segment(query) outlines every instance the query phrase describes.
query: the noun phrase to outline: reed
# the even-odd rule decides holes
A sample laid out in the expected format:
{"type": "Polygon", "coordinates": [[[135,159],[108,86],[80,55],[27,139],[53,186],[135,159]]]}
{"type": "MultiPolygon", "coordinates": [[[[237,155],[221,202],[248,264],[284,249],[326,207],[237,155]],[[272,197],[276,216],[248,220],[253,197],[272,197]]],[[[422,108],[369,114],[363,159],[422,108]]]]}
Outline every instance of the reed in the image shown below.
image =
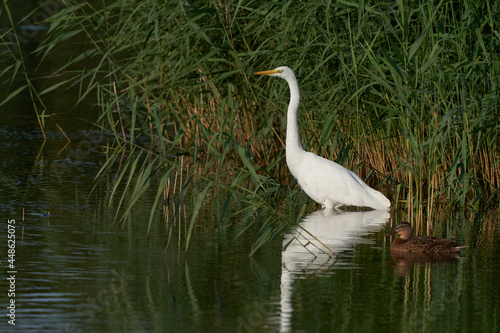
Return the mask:
{"type": "MultiPolygon", "coordinates": [[[[32,79],[33,74],[27,66],[22,45],[27,40],[17,33],[17,22],[15,22],[8,3],[4,2],[0,7],[0,17],[3,23],[0,32],[0,84],[4,87],[6,87],[5,91],[0,92],[0,106],[6,104],[10,101],[25,94],[32,102],[33,109],[44,139],[46,138],[44,130],[45,126],[45,120],[48,118],[54,121],[56,125],[65,137],[68,138],[64,132],[49,114],[45,114],[46,108],[40,95],[41,95],[32,79]]],[[[21,23],[37,11],[34,10],[21,19],[21,23]]]]}
{"type": "MultiPolygon", "coordinates": [[[[97,94],[102,110],[100,124],[116,133],[115,157],[124,154],[130,157],[130,166],[122,168],[120,178],[125,186],[130,186],[130,175],[138,175],[141,184],[135,186],[132,204],[151,179],[156,179],[157,199],[161,196],[175,165],[194,177],[190,185],[203,181],[224,198],[216,217],[220,222],[232,204],[238,213],[244,215],[256,208],[266,211],[260,241],[274,237],[276,232],[267,233],[276,209],[289,209],[302,194],[286,169],[284,155],[285,112],[289,88],[280,80],[258,80],[251,72],[286,65],[296,70],[303,96],[299,118],[304,146],[355,171],[371,185],[382,190],[396,206],[406,209],[409,220],[424,221],[440,210],[459,208],[475,212],[496,208],[500,205],[499,106],[500,63],[499,59],[498,2],[476,1],[472,3],[404,1],[367,1],[353,2],[289,1],[275,2],[167,1],[145,0],[138,7],[135,1],[122,0],[94,7],[91,2],[76,5],[68,1],[67,8],[52,17],[48,38],[37,52],[43,60],[63,41],[78,41],[80,46],[74,57],[53,76],[81,87],[81,100],[89,94],[97,94]]],[[[198,214],[210,192],[207,188],[193,195],[194,217],[198,214]]]]}

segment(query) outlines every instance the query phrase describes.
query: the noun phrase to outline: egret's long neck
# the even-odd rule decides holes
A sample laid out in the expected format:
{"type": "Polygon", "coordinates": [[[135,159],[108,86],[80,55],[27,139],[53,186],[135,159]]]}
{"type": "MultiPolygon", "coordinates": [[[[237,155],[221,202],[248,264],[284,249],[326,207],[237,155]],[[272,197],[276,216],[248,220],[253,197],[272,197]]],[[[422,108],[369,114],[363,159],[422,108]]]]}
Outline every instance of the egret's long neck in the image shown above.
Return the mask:
{"type": "Polygon", "coordinates": [[[287,80],[289,85],[290,91],[290,98],[287,115],[286,145],[287,151],[302,150],[302,147],[300,142],[297,121],[297,114],[300,98],[300,94],[298,85],[296,80],[287,80]]]}

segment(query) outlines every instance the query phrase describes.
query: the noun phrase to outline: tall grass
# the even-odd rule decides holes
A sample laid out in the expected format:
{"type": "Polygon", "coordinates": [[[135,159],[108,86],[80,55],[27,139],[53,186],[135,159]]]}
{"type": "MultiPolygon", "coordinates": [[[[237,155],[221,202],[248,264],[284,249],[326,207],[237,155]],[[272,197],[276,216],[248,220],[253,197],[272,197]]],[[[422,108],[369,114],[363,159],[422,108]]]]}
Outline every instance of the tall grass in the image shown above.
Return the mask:
{"type": "MultiPolygon", "coordinates": [[[[237,214],[254,214],[256,208],[269,212],[264,218],[259,244],[280,232],[272,223],[277,207],[295,210],[296,200],[304,203],[304,197],[286,169],[284,157],[285,112],[289,89],[282,80],[258,79],[249,73],[286,64],[296,71],[303,93],[299,118],[304,146],[355,171],[370,184],[388,195],[394,206],[406,208],[410,220],[424,221],[441,209],[458,207],[476,212],[498,207],[500,202],[499,109],[500,60],[499,3],[491,1],[460,3],[450,1],[362,1],[358,2],[286,1],[278,2],[166,1],[146,0],[141,2],[123,1],[74,4],[68,1],[67,8],[50,19],[51,27],[46,42],[37,52],[42,61],[63,42],[75,42],[75,55],[54,76],[60,81],[81,87],[81,99],[95,93],[101,107],[101,125],[115,132],[116,142],[107,167],[121,160],[119,182],[133,192],[127,208],[153,184],[157,187],[157,199],[164,195],[174,166],[190,174],[190,186],[204,182],[224,198],[217,212],[219,222],[234,204],[237,214]]],[[[193,195],[193,210],[190,231],[202,206],[210,195],[207,187],[193,195]]]]}
{"type": "MultiPolygon", "coordinates": [[[[7,1],[4,1],[0,8],[0,18],[2,22],[0,26],[0,84],[5,90],[0,92],[0,106],[4,105],[17,96],[27,95],[31,99],[36,118],[38,122],[44,138],[46,138],[44,130],[46,117],[52,119],[50,115],[46,114],[46,109],[40,94],[32,80],[32,73],[27,66],[25,59],[24,49],[22,44],[27,40],[18,34],[17,23],[14,18],[7,1]]],[[[23,22],[37,11],[33,10],[24,17],[19,20],[23,22]]],[[[60,128],[58,124],[55,125],[60,128]]],[[[66,134],[61,130],[64,135],[66,134]]]]}

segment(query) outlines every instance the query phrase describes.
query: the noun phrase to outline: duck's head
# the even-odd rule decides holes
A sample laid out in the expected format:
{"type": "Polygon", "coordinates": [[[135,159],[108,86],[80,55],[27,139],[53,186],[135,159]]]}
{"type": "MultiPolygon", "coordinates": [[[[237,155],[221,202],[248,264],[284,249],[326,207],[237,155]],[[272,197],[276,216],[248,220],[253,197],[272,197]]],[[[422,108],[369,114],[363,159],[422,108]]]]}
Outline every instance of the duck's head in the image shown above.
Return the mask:
{"type": "Polygon", "coordinates": [[[410,239],[412,232],[412,227],[409,223],[405,222],[403,222],[398,225],[397,225],[395,229],[394,229],[386,235],[390,235],[399,234],[401,239],[406,240],[410,239]]]}

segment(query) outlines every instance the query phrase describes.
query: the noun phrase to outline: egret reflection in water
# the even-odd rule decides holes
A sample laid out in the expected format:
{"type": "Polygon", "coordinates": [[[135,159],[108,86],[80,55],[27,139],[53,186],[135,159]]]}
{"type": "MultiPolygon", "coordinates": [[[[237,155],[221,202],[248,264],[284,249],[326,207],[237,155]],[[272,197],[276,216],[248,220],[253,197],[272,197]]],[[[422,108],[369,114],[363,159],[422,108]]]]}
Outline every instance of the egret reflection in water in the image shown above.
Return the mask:
{"type": "Polygon", "coordinates": [[[291,322],[293,311],[292,297],[294,280],[328,273],[336,265],[342,265],[341,253],[349,250],[353,250],[355,245],[371,243],[372,241],[363,237],[370,233],[378,232],[383,229],[390,216],[388,212],[380,210],[366,211],[341,211],[330,209],[321,209],[306,216],[295,229],[285,235],[283,243],[281,276],[280,323],[280,332],[291,332],[291,322]]]}

